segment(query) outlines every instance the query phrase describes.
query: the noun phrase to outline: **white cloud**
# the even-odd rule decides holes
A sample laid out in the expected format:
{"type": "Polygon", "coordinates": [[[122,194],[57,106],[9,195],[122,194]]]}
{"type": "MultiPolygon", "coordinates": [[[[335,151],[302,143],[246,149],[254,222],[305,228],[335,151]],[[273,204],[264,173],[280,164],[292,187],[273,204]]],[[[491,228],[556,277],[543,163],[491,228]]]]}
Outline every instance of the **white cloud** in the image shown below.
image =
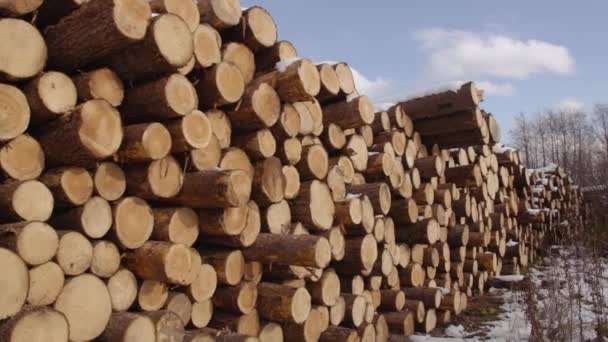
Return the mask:
{"type": "MultiPolygon", "coordinates": [[[[430,59],[427,66],[427,71],[432,78],[443,80],[490,78],[525,80],[537,74],[546,73],[565,75],[573,73],[575,64],[574,60],[566,47],[538,40],[521,40],[501,34],[483,33],[435,28],[416,31],[414,38],[420,42],[423,50],[428,52],[430,59]]],[[[504,87],[498,93],[509,93],[508,88],[504,87]]]]}
{"type": "Polygon", "coordinates": [[[485,95],[502,96],[512,96],[515,91],[515,87],[510,83],[497,83],[489,81],[478,81],[476,83],[477,87],[484,90],[485,95]]]}
{"type": "Polygon", "coordinates": [[[566,98],[561,101],[560,101],[558,105],[558,109],[575,112],[578,111],[582,110],[584,107],[584,103],[581,101],[575,98],[566,98]]]}
{"type": "Polygon", "coordinates": [[[370,97],[374,102],[383,101],[389,96],[392,90],[392,82],[388,80],[381,78],[369,79],[356,69],[351,66],[354,81],[357,89],[360,94],[366,95],[370,97]]]}

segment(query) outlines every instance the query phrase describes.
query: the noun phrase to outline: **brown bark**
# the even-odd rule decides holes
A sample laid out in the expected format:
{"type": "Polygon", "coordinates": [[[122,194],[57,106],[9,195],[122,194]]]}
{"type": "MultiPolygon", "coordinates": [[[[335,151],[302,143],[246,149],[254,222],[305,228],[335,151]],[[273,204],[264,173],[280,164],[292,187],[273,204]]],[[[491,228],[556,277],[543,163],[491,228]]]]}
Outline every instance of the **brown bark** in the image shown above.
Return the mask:
{"type": "Polygon", "coordinates": [[[212,298],[214,307],[223,311],[238,314],[251,314],[255,309],[257,298],[257,288],[255,283],[247,282],[242,282],[235,286],[225,286],[217,288],[212,298]]]}
{"type": "Polygon", "coordinates": [[[165,120],[184,116],[191,113],[198,106],[198,97],[194,87],[190,81],[181,74],[175,73],[161,78],[140,84],[126,91],[125,97],[121,109],[121,113],[125,121],[132,122],[148,122],[152,120],[165,120]]]}
{"type": "Polygon", "coordinates": [[[124,261],[125,266],[139,277],[149,280],[155,280],[173,284],[186,285],[188,274],[192,265],[192,255],[188,248],[182,245],[165,242],[155,241],[150,241],[145,243],[137,249],[126,253],[124,261]]]}
{"type": "Polygon", "coordinates": [[[242,11],[238,0],[221,1],[205,0],[197,1],[197,5],[200,13],[200,21],[203,23],[208,23],[219,30],[234,26],[238,24],[242,15],[242,11]]]}
{"type": "Polygon", "coordinates": [[[114,312],[111,317],[106,328],[101,336],[98,337],[98,341],[107,342],[115,341],[120,342],[127,342],[137,338],[153,340],[156,334],[154,322],[149,317],[129,312],[114,312]]]}
{"type": "Polygon", "coordinates": [[[386,183],[369,183],[371,184],[354,185],[350,185],[346,188],[349,194],[358,194],[366,196],[370,199],[373,206],[374,211],[386,215],[390,211],[391,207],[391,193],[389,188],[386,183]]]}
{"type": "Polygon", "coordinates": [[[53,210],[54,204],[53,196],[47,187],[42,183],[38,181],[31,181],[19,182],[15,181],[0,185],[0,222],[31,221],[45,221],[49,219],[53,210]],[[32,206],[31,203],[36,203],[36,206],[32,206]]]}
{"type": "Polygon", "coordinates": [[[67,341],[69,333],[68,322],[63,314],[51,308],[45,307],[27,306],[15,316],[0,325],[0,340],[10,342],[22,342],[31,341],[34,339],[40,339],[51,342],[67,341]]]}
{"type": "MultiPolygon", "coordinates": [[[[273,126],[278,120],[280,116],[281,110],[279,95],[271,86],[264,82],[257,83],[253,82],[245,89],[242,100],[233,110],[226,112],[232,122],[239,122],[238,129],[242,131],[253,131],[273,126]]],[[[207,87],[201,89],[199,82],[199,90],[202,89],[207,92],[207,87]]]]}
{"type": "Polygon", "coordinates": [[[258,285],[258,297],[257,308],[261,318],[279,322],[286,322],[303,323],[308,317],[311,310],[311,296],[305,288],[293,288],[286,286],[263,282],[258,285]]]}
{"type": "Polygon", "coordinates": [[[309,229],[322,230],[327,230],[331,228],[333,221],[334,213],[335,209],[329,188],[325,184],[317,180],[313,180],[302,184],[298,196],[290,204],[293,218],[297,221],[301,222],[306,225],[309,229]]]}
{"type": "Polygon", "coordinates": [[[45,29],[45,39],[49,48],[49,64],[61,70],[73,70],[90,64],[107,56],[121,51],[136,42],[144,38],[151,13],[148,3],[143,0],[125,2],[124,0],[105,0],[88,2],[56,24],[45,29]]]}
{"type": "Polygon", "coordinates": [[[331,252],[328,240],[322,237],[318,237],[313,235],[283,235],[263,233],[259,235],[255,243],[251,246],[243,250],[243,254],[247,260],[259,261],[266,264],[275,263],[287,265],[304,266],[319,268],[323,268],[327,266],[331,259],[331,252]]]}
{"type": "Polygon", "coordinates": [[[91,198],[93,191],[93,179],[86,169],[75,167],[68,167],[49,170],[38,179],[47,186],[53,195],[55,206],[60,207],[71,207],[85,204],[91,198]]]}
{"type": "Polygon", "coordinates": [[[309,59],[302,59],[287,65],[284,69],[278,68],[279,69],[257,77],[252,83],[266,83],[276,89],[279,96],[283,102],[292,103],[311,100],[319,93],[321,85],[319,72],[314,64],[309,59]]]}
{"type": "Polygon", "coordinates": [[[323,111],[323,121],[325,124],[334,123],[344,129],[353,128],[366,124],[368,125],[372,123],[374,118],[374,113],[373,106],[367,96],[361,96],[349,102],[340,102],[324,106],[323,111]]]}
{"type": "MultiPolygon", "coordinates": [[[[208,109],[238,102],[242,96],[249,94],[245,93],[245,83],[242,75],[237,66],[230,62],[226,61],[222,61],[203,71],[196,86],[197,91],[199,98],[201,109],[208,109]]],[[[237,107],[242,106],[240,103],[237,107]]]]}
{"type": "Polygon", "coordinates": [[[224,38],[230,41],[236,41],[241,42],[249,47],[252,51],[256,52],[261,49],[272,47],[277,42],[277,29],[274,21],[271,15],[264,9],[257,6],[253,6],[243,11],[238,25],[232,27],[224,32],[224,38]]]}
{"type": "Polygon", "coordinates": [[[174,14],[181,18],[187,25],[191,32],[194,32],[198,26],[200,21],[200,14],[196,3],[188,0],[151,0],[150,4],[152,11],[156,13],[169,13],[174,14]]]}

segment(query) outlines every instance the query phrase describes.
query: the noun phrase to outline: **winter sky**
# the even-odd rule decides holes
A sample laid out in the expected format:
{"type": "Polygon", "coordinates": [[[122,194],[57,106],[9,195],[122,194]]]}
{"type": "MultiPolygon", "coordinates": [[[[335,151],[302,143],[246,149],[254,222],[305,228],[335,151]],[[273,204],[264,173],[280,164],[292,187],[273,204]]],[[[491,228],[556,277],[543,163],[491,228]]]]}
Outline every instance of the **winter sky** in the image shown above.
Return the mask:
{"type": "Polygon", "coordinates": [[[483,107],[497,116],[505,134],[512,124],[512,117],[520,112],[531,113],[551,108],[564,108],[590,110],[595,102],[608,102],[608,19],[608,0],[573,1],[558,0],[462,1],[427,0],[421,1],[393,0],[363,1],[359,0],[241,0],[242,6],[260,5],[269,10],[277,24],[280,38],[293,42],[300,56],[310,58],[315,61],[347,61],[354,69],[359,92],[371,96],[375,103],[393,102],[399,98],[460,81],[475,80],[485,91],[486,95],[483,107]]]}

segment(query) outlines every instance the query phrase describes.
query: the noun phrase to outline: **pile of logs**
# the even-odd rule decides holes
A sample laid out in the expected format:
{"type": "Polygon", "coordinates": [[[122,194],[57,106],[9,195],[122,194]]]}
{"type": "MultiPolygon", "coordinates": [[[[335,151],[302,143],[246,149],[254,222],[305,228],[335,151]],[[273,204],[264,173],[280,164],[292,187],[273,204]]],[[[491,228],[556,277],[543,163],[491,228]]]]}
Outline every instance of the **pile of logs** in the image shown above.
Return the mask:
{"type": "Polygon", "coordinates": [[[427,333],[466,309],[468,297],[483,292],[493,276],[515,274],[532,262],[547,236],[566,234],[579,226],[581,194],[559,167],[527,171],[516,151],[499,145],[500,132],[494,117],[479,108],[483,94],[474,84],[402,102],[377,113],[368,97],[358,94],[348,64],[317,64],[299,57],[292,43],[277,40],[277,29],[271,15],[261,7],[241,8],[238,0],[8,0],[0,2],[0,225],[0,341],[337,341],[400,341],[415,332],[427,333]]]}

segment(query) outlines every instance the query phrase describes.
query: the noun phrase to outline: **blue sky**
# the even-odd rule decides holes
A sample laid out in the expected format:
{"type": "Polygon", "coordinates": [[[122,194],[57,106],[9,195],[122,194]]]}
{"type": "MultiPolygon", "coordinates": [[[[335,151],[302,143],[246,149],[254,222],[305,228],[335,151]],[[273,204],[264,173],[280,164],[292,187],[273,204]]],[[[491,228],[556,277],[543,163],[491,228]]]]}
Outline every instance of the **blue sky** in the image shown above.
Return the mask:
{"type": "Polygon", "coordinates": [[[563,107],[588,110],[597,102],[608,102],[608,47],[606,35],[608,31],[608,1],[573,1],[549,0],[527,1],[518,0],[504,1],[450,1],[428,0],[423,1],[387,0],[378,1],[342,0],[241,0],[243,7],[259,5],[269,10],[277,24],[280,38],[293,42],[300,56],[319,61],[346,61],[360,74],[358,78],[360,91],[372,96],[375,102],[389,102],[408,95],[463,80],[474,80],[486,87],[486,97],[483,107],[497,116],[505,134],[509,130],[513,116],[520,112],[531,113],[550,108],[563,107]]]}

